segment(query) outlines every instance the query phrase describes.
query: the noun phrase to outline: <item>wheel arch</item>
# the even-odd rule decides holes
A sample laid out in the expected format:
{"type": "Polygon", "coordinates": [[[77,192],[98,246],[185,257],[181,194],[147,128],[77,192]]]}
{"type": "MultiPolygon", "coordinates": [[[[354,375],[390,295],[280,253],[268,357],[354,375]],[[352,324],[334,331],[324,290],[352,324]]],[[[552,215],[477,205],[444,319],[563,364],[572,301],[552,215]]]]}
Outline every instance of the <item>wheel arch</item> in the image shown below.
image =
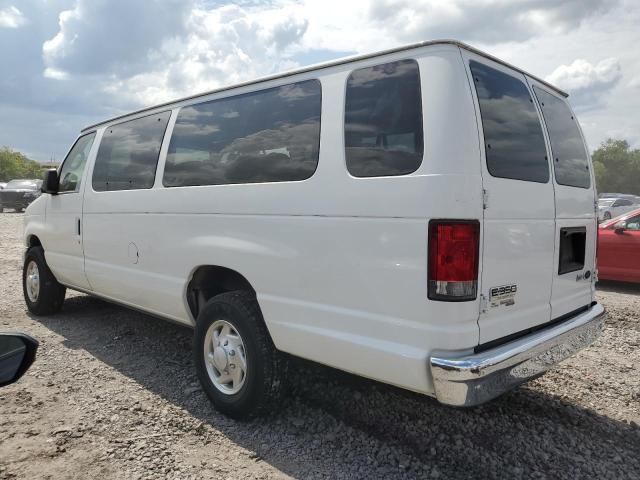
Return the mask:
{"type": "Polygon", "coordinates": [[[234,269],[228,267],[217,265],[200,265],[193,269],[186,285],[184,295],[185,301],[194,324],[199,313],[209,299],[221,293],[240,290],[249,292],[255,295],[256,291],[254,287],[246,276],[234,269]]]}
{"type": "Polygon", "coordinates": [[[43,246],[41,241],[37,235],[35,234],[28,234],[25,238],[25,246],[29,249],[34,247],[43,246]]]}

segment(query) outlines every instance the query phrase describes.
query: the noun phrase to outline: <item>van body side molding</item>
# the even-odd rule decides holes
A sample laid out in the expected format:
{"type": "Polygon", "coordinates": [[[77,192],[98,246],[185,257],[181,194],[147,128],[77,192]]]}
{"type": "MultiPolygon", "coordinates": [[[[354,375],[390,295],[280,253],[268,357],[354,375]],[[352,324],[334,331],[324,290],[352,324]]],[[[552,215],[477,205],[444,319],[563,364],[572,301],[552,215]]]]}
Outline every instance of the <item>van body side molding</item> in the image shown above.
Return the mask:
{"type": "Polygon", "coordinates": [[[475,406],[486,402],[508,391],[525,382],[540,376],[546,371],[595,341],[603,330],[606,316],[602,305],[596,304],[590,309],[559,325],[516,340],[482,353],[455,358],[438,355],[430,357],[430,367],[433,378],[436,396],[439,402],[454,406],[475,406]]]}

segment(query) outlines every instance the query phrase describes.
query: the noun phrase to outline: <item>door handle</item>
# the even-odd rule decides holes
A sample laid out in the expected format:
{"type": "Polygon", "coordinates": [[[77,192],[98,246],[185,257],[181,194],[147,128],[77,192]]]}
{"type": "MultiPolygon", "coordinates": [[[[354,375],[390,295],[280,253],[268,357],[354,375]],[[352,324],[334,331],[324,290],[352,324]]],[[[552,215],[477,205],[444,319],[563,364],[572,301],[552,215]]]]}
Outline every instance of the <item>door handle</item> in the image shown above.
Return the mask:
{"type": "Polygon", "coordinates": [[[80,236],[81,234],[81,222],[80,218],[76,218],[77,235],[80,236]]]}

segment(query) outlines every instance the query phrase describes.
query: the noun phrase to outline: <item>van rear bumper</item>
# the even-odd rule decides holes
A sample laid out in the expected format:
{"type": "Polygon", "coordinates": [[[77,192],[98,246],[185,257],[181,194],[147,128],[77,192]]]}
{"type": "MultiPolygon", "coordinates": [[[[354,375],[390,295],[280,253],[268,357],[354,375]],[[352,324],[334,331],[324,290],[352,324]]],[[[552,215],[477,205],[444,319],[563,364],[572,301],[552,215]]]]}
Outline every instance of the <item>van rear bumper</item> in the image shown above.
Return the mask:
{"type": "Polygon", "coordinates": [[[594,342],[603,330],[606,315],[603,306],[596,303],[591,308],[560,324],[477,354],[459,357],[448,357],[444,355],[435,355],[430,358],[430,366],[435,388],[436,398],[442,403],[455,406],[474,406],[484,403],[521,384],[537,377],[563,360],[594,342]]]}

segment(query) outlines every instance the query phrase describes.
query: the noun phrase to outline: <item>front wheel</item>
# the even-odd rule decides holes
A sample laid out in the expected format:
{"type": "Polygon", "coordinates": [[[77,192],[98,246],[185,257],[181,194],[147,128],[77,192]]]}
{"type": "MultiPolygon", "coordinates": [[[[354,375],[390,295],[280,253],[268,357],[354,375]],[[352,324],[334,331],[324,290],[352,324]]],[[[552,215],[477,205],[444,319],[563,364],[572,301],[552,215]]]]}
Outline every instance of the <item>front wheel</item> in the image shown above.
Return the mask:
{"type": "Polygon", "coordinates": [[[205,392],[215,407],[221,412],[233,418],[244,419],[267,413],[276,407],[283,395],[285,361],[275,347],[265,326],[255,294],[241,291],[220,294],[209,300],[198,316],[194,339],[194,361],[198,377],[205,392]]]}
{"type": "Polygon", "coordinates": [[[65,298],[66,288],[58,282],[46,263],[43,247],[32,247],[26,252],[23,268],[23,292],[25,301],[30,312],[36,315],[47,315],[57,313],[61,308],[65,298]]]}
{"type": "Polygon", "coordinates": [[[604,220],[609,220],[613,217],[611,217],[611,213],[609,212],[605,212],[603,216],[604,220]]]}

